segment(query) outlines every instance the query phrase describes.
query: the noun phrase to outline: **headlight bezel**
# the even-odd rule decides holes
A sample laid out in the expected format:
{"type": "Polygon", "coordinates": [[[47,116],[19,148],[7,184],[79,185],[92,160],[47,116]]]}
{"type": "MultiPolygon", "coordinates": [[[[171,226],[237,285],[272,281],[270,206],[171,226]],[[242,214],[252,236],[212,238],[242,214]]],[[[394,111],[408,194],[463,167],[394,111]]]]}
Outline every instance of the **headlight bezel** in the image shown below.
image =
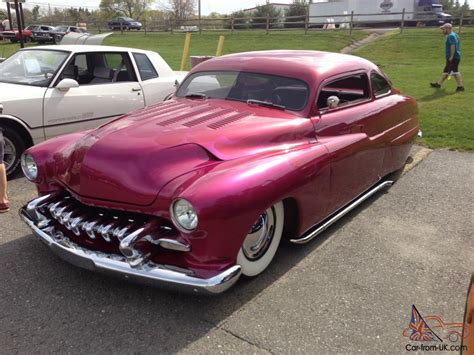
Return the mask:
{"type": "MultiPolygon", "coordinates": [[[[199,224],[199,218],[196,210],[192,203],[187,200],[183,198],[177,198],[170,204],[170,215],[173,223],[176,228],[180,231],[186,233],[190,233],[194,232],[197,228],[199,224]],[[195,217],[193,223],[190,225],[185,225],[180,218],[183,214],[179,215],[176,209],[179,203],[187,205],[187,209],[193,213],[195,217]]],[[[183,206],[180,207],[183,208],[183,206]]]]}
{"type": "Polygon", "coordinates": [[[22,171],[26,178],[30,181],[35,181],[38,177],[38,166],[34,158],[31,154],[23,153],[21,157],[21,165],[22,171]]]}

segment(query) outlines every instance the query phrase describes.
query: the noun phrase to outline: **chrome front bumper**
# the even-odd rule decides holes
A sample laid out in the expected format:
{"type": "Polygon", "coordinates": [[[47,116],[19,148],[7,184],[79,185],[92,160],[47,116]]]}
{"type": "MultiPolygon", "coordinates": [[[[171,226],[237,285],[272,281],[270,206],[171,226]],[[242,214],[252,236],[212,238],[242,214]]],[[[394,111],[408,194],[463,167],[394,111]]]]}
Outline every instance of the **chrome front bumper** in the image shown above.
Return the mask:
{"type": "Polygon", "coordinates": [[[190,275],[193,272],[184,270],[172,270],[170,267],[149,262],[143,265],[136,267],[132,267],[126,260],[126,258],[115,255],[93,251],[83,248],[76,244],[66,237],[56,238],[40,228],[35,223],[34,219],[29,216],[25,207],[20,209],[19,214],[21,218],[32,230],[35,235],[52,250],[52,252],[64,260],[72,264],[85,269],[121,278],[154,286],[162,286],[174,289],[201,293],[214,294],[222,293],[232,286],[239,278],[241,274],[241,266],[235,265],[225,270],[217,275],[207,279],[198,278],[190,275]]]}

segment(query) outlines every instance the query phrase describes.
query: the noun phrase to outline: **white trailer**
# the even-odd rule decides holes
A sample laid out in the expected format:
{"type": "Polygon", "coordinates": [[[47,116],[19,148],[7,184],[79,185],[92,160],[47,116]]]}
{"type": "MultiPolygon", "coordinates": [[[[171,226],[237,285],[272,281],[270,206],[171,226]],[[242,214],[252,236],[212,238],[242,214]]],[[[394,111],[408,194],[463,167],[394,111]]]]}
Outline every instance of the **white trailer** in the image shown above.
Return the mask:
{"type": "Polygon", "coordinates": [[[309,21],[310,25],[323,25],[329,23],[341,24],[349,21],[352,10],[354,14],[353,22],[359,25],[365,25],[387,23],[400,23],[402,19],[402,13],[405,9],[405,14],[404,19],[407,24],[415,24],[420,21],[441,24],[449,21],[451,16],[443,12],[443,8],[438,0],[334,0],[315,0],[309,6],[309,21]]]}

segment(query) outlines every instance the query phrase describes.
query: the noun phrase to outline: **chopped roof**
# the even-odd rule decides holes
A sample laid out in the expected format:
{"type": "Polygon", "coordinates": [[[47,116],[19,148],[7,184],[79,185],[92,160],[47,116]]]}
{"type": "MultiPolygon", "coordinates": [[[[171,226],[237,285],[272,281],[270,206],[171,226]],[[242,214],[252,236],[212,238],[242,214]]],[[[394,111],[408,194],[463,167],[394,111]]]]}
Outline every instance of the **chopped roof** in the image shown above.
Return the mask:
{"type": "Polygon", "coordinates": [[[259,72],[283,76],[289,76],[301,79],[307,81],[321,79],[327,77],[350,71],[363,69],[367,70],[376,69],[376,66],[368,60],[355,56],[330,52],[299,50],[271,50],[269,51],[260,51],[239,53],[222,56],[205,62],[196,67],[193,71],[227,70],[250,71],[259,72]]]}

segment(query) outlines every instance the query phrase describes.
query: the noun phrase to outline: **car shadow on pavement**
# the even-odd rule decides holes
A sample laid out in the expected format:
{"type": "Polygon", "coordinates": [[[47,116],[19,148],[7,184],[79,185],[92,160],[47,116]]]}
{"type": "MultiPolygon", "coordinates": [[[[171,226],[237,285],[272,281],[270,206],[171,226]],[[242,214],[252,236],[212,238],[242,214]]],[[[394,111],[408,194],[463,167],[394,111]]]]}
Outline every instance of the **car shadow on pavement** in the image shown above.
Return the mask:
{"type": "MultiPolygon", "coordinates": [[[[77,268],[63,261],[54,255],[31,234],[0,245],[0,258],[2,265],[0,276],[0,341],[4,352],[122,352],[130,353],[151,352],[167,353],[179,351],[208,334],[213,328],[222,326],[231,315],[256,298],[268,287],[277,282],[309,254],[314,253],[335,235],[338,229],[383,195],[378,193],[308,244],[298,245],[282,242],[274,261],[264,273],[253,279],[242,277],[237,284],[223,294],[212,296],[180,293],[129,283],[77,268]]],[[[290,276],[305,278],[304,275],[290,276]]]]}

